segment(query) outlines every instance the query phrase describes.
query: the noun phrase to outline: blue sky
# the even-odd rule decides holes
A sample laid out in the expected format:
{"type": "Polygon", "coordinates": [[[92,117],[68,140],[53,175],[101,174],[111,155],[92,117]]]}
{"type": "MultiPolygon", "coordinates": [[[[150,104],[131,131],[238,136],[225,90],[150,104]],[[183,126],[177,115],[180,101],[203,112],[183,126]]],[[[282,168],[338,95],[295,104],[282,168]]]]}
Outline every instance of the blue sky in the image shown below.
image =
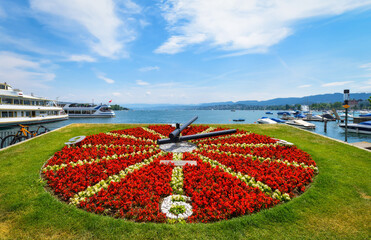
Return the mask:
{"type": "Polygon", "coordinates": [[[0,5],[0,80],[22,90],[26,94],[30,93],[62,101],[95,102],[107,102],[112,99],[116,104],[155,103],[191,104],[209,102],[251,100],[264,100],[280,97],[298,97],[318,94],[340,92],[348,88],[351,92],[371,92],[371,0],[254,0],[167,0],[163,1],[133,0],[15,0],[11,1],[1,0],[0,5]]]}

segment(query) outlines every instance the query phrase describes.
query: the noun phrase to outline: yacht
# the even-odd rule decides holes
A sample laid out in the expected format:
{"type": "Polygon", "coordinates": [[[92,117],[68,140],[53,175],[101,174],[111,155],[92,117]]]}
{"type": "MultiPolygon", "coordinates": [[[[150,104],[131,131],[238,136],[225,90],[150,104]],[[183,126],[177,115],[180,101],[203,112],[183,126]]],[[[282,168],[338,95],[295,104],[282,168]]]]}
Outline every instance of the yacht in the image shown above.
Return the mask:
{"type": "Polygon", "coordinates": [[[101,104],[99,105],[89,104],[73,103],[70,103],[66,104],[60,104],[69,116],[70,117],[80,117],[78,118],[85,117],[115,117],[115,113],[114,112],[108,104],[101,104]]]}
{"type": "MultiPolygon", "coordinates": [[[[351,132],[367,134],[371,134],[371,121],[365,121],[367,122],[362,122],[357,124],[355,123],[348,123],[347,126],[347,131],[351,132]]],[[[345,129],[345,123],[342,123],[338,125],[340,127],[344,129],[345,129]]]]}
{"type": "Polygon", "coordinates": [[[18,89],[14,89],[6,83],[0,83],[0,127],[14,126],[20,124],[34,124],[64,120],[68,120],[68,115],[64,112],[62,108],[57,106],[57,104],[53,101],[45,98],[33,96],[33,94],[29,95],[25,95],[22,91],[18,89]]]}

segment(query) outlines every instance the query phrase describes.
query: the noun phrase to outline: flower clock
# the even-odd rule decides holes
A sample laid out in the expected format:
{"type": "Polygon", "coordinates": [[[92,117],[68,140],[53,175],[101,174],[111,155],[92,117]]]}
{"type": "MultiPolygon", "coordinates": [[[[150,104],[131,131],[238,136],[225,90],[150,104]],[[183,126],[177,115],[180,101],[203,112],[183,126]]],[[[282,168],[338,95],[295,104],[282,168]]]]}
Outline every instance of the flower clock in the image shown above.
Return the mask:
{"type": "MultiPolygon", "coordinates": [[[[318,170],[310,155],[294,146],[285,145],[283,141],[265,136],[239,130],[233,134],[189,141],[195,146],[188,152],[170,152],[162,150],[156,141],[165,137],[175,129],[169,125],[149,125],[151,126],[119,130],[88,136],[81,142],[66,146],[51,157],[42,168],[42,177],[47,183],[47,189],[61,200],[90,212],[141,222],[172,222],[176,221],[197,222],[212,222],[250,214],[269,208],[286,201],[304,192],[311,182],[318,170]]],[[[203,126],[190,126],[183,131],[182,135],[187,135],[225,130],[225,129],[203,126]]]]}

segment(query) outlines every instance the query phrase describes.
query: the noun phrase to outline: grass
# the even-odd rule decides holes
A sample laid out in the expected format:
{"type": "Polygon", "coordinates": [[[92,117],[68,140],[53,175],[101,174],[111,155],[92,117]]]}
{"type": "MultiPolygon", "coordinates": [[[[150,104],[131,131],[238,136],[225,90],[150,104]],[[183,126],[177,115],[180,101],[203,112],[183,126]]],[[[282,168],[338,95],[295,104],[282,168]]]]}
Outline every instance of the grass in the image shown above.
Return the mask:
{"type": "Polygon", "coordinates": [[[309,189],[302,195],[289,202],[256,214],[210,224],[171,224],[136,223],[92,214],[58,201],[45,191],[39,175],[42,165],[72,137],[132,127],[139,125],[101,124],[75,124],[13,147],[0,151],[0,239],[132,239],[292,239],[371,239],[370,175],[371,153],[357,148],[288,126],[252,125],[233,125],[238,128],[286,140],[295,143],[298,147],[312,155],[318,166],[320,171],[309,189]]]}

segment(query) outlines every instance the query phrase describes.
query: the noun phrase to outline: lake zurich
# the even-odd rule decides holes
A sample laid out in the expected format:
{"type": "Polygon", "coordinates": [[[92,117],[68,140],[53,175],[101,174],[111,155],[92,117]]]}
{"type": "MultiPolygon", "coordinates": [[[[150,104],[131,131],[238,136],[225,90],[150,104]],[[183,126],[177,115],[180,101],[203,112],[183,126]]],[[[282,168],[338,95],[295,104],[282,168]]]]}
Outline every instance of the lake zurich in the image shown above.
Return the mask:
{"type": "MultiPolygon", "coordinates": [[[[198,115],[198,120],[193,123],[196,124],[253,124],[260,118],[264,116],[271,117],[277,117],[276,111],[272,111],[274,115],[266,115],[264,111],[254,110],[256,111],[239,111],[237,110],[234,112],[226,110],[132,110],[128,111],[115,111],[117,117],[113,118],[71,118],[65,121],[43,124],[51,130],[74,123],[152,123],[158,123],[162,124],[181,123],[185,122],[198,115]],[[233,119],[245,119],[245,122],[234,122],[233,119]]],[[[344,141],[345,137],[344,131],[339,127],[337,122],[333,121],[327,123],[327,132],[324,132],[324,122],[311,122],[316,125],[316,129],[310,131],[333,138],[344,141]]],[[[371,142],[371,135],[364,134],[348,133],[348,142],[358,142],[362,141],[371,142]]],[[[17,128],[5,129],[3,131],[16,130],[17,128]]],[[[30,128],[35,128],[35,125],[30,128]]]]}

